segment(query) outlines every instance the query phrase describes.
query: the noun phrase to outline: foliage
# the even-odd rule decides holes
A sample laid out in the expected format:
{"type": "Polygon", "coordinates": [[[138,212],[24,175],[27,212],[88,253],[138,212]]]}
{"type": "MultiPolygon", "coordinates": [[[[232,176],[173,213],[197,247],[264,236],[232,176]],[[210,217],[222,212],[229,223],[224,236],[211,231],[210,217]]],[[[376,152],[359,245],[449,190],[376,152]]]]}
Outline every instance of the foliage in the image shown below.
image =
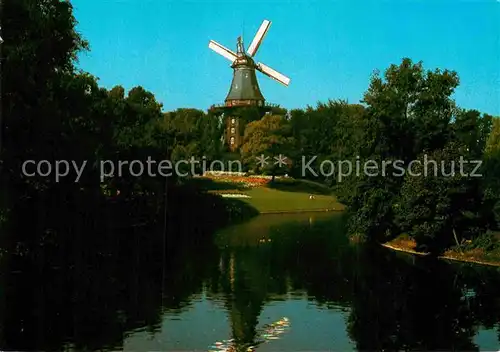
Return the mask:
{"type": "Polygon", "coordinates": [[[417,249],[428,252],[437,253],[457,243],[474,238],[486,230],[487,224],[479,211],[481,209],[480,178],[470,176],[475,166],[466,163],[462,168],[458,161],[463,151],[455,144],[451,144],[440,150],[435,151],[427,156],[433,163],[426,161],[427,155],[420,156],[418,165],[412,169],[412,173],[419,176],[406,175],[398,200],[395,206],[396,220],[401,230],[406,232],[417,241],[417,249]]]}
{"type": "Polygon", "coordinates": [[[457,162],[461,156],[466,160],[475,160],[482,157],[491,125],[491,116],[459,109],[450,97],[459,83],[458,74],[447,70],[425,71],[421,62],[416,63],[404,58],[399,66],[391,65],[382,77],[376,72],[363,99],[367,106],[363,121],[363,138],[359,146],[353,146],[353,150],[359,150],[361,161],[374,160],[378,165],[389,162],[385,175],[367,176],[363,170],[360,176],[352,177],[336,187],[339,199],[349,207],[351,213],[350,226],[353,233],[361,233],[373,240],[388,240],[406,230],[417,242],[420,247],[425,246],[435,252],[439,252],[453,243],[452,229],[459,233],[459,237],[470,238],[483,232],[488,226],[488,209],[482,198],[481,181],[477,178],[456,176],[456,177],[411,176],[409,165],[414,160],[423,161],[424,156],[436,161],[457,162]],[[396,168],[396,160],[404,165],[402,169],[396,168]]]}
{"type": "Polygon", "coordinates": [[[486,143],[483,169],[484,171],[484,201],[489,205],[489,209],[492,213],[492,221],[496,229],[500,229],[500,118],[493,119],[493,124],[490,135],[489,135],[486,143]]]}
{"type": "MultiPolygon", "coordinates": [[[[7,0],[3,6],[5,11],[3,26],[9,29],[9,39],[2,46],[5,68],[2,78],[4,119],[1,123],[2,133],[1,213],[4,218],[28,199],[51,199],[59,205],[84,195],[99,203],[119,193],[118,199],[152,198],[157,205],[164,197],[165,186],[181,183],[175,176],[166,178],[144,172],[138,176],[133,175],[128,165],[120,171],[117,163],[138,160],[145,165],[149,161],[203,159],[208,163],[216,159],[241,157],[250,171],[275,175],[287,173],[298,178],[308,178],[328,186],[349,209],[351,233],[361,234],[368,240],[384,241],[405,231],[420,245],[439,253],[458,240],[471,240],[500,225],[500,124],[498,119],[475,110],[464,110],[456,105],[452,96],[459,83],[458,73],[447,70],[425,70],[422,62],[415,63],[407,58],[372,76],[362,104],[352,104],[339,100],[330,100],[311,107],[289,111],[276,106],[268,113],[257,107],[232,109],[231,114],[240,118],[240,133],[244,135],[241,156],[227,152],[221,141],[225,128],[224,117],[215,112],[181,108],[165,113],[153,93],[137,86],[128,91],[118,85],[109,90],[100,86],[96,77],[76,69],[75,62],[79,53],[90,47],[75,29],[76,21],[70,1],[50,0],[7,0]],[[425,156],[449,163],[460,158],[483,161],[484,178],[409,176],[409,164],[413,160],[422,160],[425,156]],[[39,176],[27,177],[20,172],[25,160],[46,160],[53,164],[58,160],[71,160],[80,165],[87,163],[80,179],[75,183],[76,171],[72,170],[60,180],[39,176]],[[315,175],[304,173],[301,157],[316,157],[311,167],[317,170],[323,161],[349,161],[353,165],[371,160],[379,164],[387,163],[384,174],[368,175],[361,169],[346,177],[338,166],[330,175],[315,175]],[[115,170],[102,179],[100,174],[103,160],[115,165],[115,170]],[[273,156],[287,156],[287,165],[280,170],[274,163],[273,156]],[[256,157],[262,155],[270,157],[268,168],[258,167],[256,157]],[[395,165],[396,160],[403,163],[403,174],[395,165]]],[[[300,187],[293,182],[279,180],[271,192],[300,187]]],[[[309,184],[301,183],[305,193],[323,192],[309,184]]],[[[198,164],[195,173],[204,171],[198,164]]]]}
{"type": "Polygon", "coordinates": [[[162,112],[162,104],[156,100],[154,94],[141,87],[135,87],[128,91],[118,85],[110,90],[100,87],[97,78],[75,69],[77,54],[89,46],[75,30],[76,23],[70,1],[50,0],[8,0],[4,5],[4,26],[9,29],[9,39],[1,46],[5,59],[1,66],[10,68],[2,73],[3,103],[4,119],[0,123],[3,139],[0,148],[2,162],[1,185],[1,214],[8,214],[7,209],[18,209],[31,199],[52,199],[51,207],[55,212],[63,204],[70,203],[82,193],[98,204],[103,200],[121,201],[146,196],[157,202],[162,201],[166,184],[173,185],[177,179],[173,176],[166,180],[154,169],[162,160],[204,155],[209,159],[216,158],[220,150],[220,124],[216,118],[202,111],[191,109],[181,109],[168,113],[162,112]],[[75,182],[77,174],[72,167],[67,175],[56,181],[52,175],[27,177],[21,173],[25,160],[56,162],[62,160],[72,161],[76,164],[85,166],[79,180],[75,182]],[[150,159],[154,162],[151,175],[147,169],[136,177],[130,166],[130,161],[140,161],[145,167],[150,159]],[[101,179],[101,167],[114,165],[114,170],[106,170],[106,177],[101,179]]]}
{"type": "Polygon", "coordinates": [[[487,139],[486,144],[485,151],[487,155],[491,155],[500,152],[500,118],[495,118],[492,120],[492,124],[491,131],[487,139]]]}
{"type": "MultiPolygon", "coordinates": [[[[364,107],[360,105],[351,105],[344,101],[336,101],[330,100],[325,103],[318,103],[316,108],[309,107],[304,110],[296,109],[291,111],[289,123],[294,141],[293,149],[287,154],[294,160],[301,160],[302,157],[308,158],[318,157],[311,164],[312,169],[317,170],[321,162],[326,159],[331,160],[342,160],[357,156],[357,151],[354,147],[359,146],[362,140],[363,122],[364,107]]],[[[297,177],[318,178],[313,175],[303,173],[299,162],[295,162],[293,166],[291,174],[297,177]]]]}
{"type": "Polygon", "coordinates": [[[282,155],[287,156],[286,153],[293,145],[293,141],[287,121],[284,116],[276,115],[266,115],[260,120],[252,122],[246,126],[245,133],[241,150],[243,161],[253,169],[262,171],[269,170],[274,177],[282,168],[287,169],[282,165],[276,165],[273,158],[282,155]],[[268,165],[259,165],[256,158],[263,155],[269,158],[268,165]]]}
{"type": "Polygon", "coordinates": [[[466,244],[461,244],[460,250],[465,251],[477,249],[481,249],[490,252],[495,251],[500,249],[500,242],[498,236],[491,232],[486,232],[478,236],[472,241],[468,241],[464,243],[466,244]]]}
{"type": "MultiPolygon", "coordinates": [[[[153,302],[164,302],[165,297],[149,296],[178,281],[183,292],[167,297],[166,307],[179,306],[171,297],[186,297],[202,288],[201,274],[219,272],[219,257],[213,266],[200,264],[209,244],[201,240],[218,227],[255,216],[258,211],[344,209],[329,193],[332,189],[349,209],[349,225],[356,238],[383,241],[404,232],[422,249],[438,253],[459,243],[461,249],[499,251],[498,239],[488,231],[500,226],[500,120],[475,110],[460,109],[451,98],[460,81],[457,73],[446,70],[425,71],[423,65],[406,59],[371,78],[362,105],[333,100],[290,112],[276,107],[267,116],[257,107],[232,111],[240,120],[244,142],[241,152],[247,166],[256,169],[255,157],[262,154],[272,157],[283,154],[293,162],[291,174],[320,182],[277,178],[269,187],[260,187],[269,180],[256,177],[236,179],[239,183],[206,181],[195,178],[181,188],[179,179],[148,175],[133,176],[127,167],[100,180],[101,161],[111,161],[117,168],[120,161],[174,160],[206,157],[206,161],[240,157],[225,151],[220,139],[226,126],[216,113],[184,108],[166,113],[154,94],[139,86],[126,91],[120,84],[109,90],[101,87],[97,78],[76,68],[76,57],[90,46],[77,32],[71,3],[63,0],[7,0],[3,2],[2,25],[9,37],[2,45],[2,95],[0,201],[2,255],[6,254],[3,240],[9,235],[14,238],[9,254],[25,253],[27,247],[36,260],[28,264],[9,259],[6,274],[4,339],[23,341],[20,350],[36,349],[35,343],[44,343],[47,350],[64,350],[63,342],[74,340],[77,351],[102,349],[100,338],[123,339],[124,332],[138,329],[137,320],[158,326],[161,314],[153,302]],[[339,169],[329,177],[301,174],[301,156],[318,156],[313,166],[316,170],[322,161],[329,160],[404,162],[404,175],[395,175],[394,163],[387,166],[386,175],[342,175],[339,169]],[[74,169],[62,178],[22,175],[21,168],[25,160],[54,162],[67,159],[87,166],[77,183],[74,169]],[[164,235],[148,233],[130,235],[139,220],[162,220],[166,218],[169,262],[185,255],[189,262],[169,271],[162,282],[156,274],[165,248],[164,235]],[[411,160],[425,161],[426,156],[455,170],[455,175],[413,176],[408,173],[411,160]],[[455,163],[459,158],[483,160],[483,178],[464,177],[455,163]],[[220,192],[246,192],[250,200],[224,199],[207,191],[218,188],[220,192]],[[68,314],[64,301],[85,307],[68,314]],[[180,242],[189,242],[187,255],[177,250],[180,242]],[[108,333],[87,333],[89,328],[108,328],[108,333]],[[61,290],[61,283],[74,283],[73,290],[61,290]],[[44,308],[38,322],[32,315],[44,308]],[[84,336],[98,336],[88,345],[84,336]],[[118,311],[128,319],[115,319],[118,311]],[[142,311],[152,312],[145,317],[136,314],[142,311]],[[51,280],[39,280],[45,272],[51,280]],[[116,267],[123,269],[117,277],[116,267]],[[59,341],[62,330],[66,336],[59,341]]],[[[449,267],[437,267],[439,276],[417,265],[403,265],[384,255],[374,262],[356,263],[362,258],[377,258],[352,252],[339,256],[343,236],[330,236],[341,228],[331,223],[314,228],[311,220],[284,229],[273,229],[276,241],[267,242],[271,251],[260,251],[253,262],[240,257],[249,251],[233,251],[239,262],[234,269],[253,273],[253,284],[236,284],[236,305],[245,313],[262,304],[272,288],[300,282],[302,277],[318,277],[322,282],[303,282],[312,297],[353,305],[347,326],[360,350],[442,349],[448,347],[471,350],[472,321],[493,327],[497,291],[491,292],[480,281],[497,281],[498,274],[464,281],[449,267]],[[475,286],[478,296],[466,302],[460,290],[475,286]],[[301,236],[306,228],[324,238],[319,247],[317,239],[301,236]],[[249,305],[251,297],[256,289],[260,303],[249,305]],[[418,331],[414,329],[416,321],[431,322],[418,331]],[[277,251],[280,240],[294,246],[277,251]],[[480,313],[479,318],[470,314],[471,304],[480,313]],[[283,282],[265,282],[270,278],[280,278],[283,282]],[[423,306],[420,301],[422,297],[431,297],[423,306]],[[311,266],[319,258],[328,258],[311,266]]],[[[211,279],[214,294],[220,293],[220,277],[211,279]]],[[[290,171],[275,168],[259,170],[274,175],[290,171]]],[[[412,171],[422,171],[422,165],[416,165],[412,171]]]]}
{"type": "Polygon", "coordinates": [[[215,116],[206,113],[200,110],[192,109],[178,109],[175,111],[164,114],[164,126],[171,134],[170,148],[182,146],[187,155],[194,156],[199,159],[203,156],[209,160],[213,160],[218,157],[221,150],[220,136],[222,132],[222,128],[215,116]]]}

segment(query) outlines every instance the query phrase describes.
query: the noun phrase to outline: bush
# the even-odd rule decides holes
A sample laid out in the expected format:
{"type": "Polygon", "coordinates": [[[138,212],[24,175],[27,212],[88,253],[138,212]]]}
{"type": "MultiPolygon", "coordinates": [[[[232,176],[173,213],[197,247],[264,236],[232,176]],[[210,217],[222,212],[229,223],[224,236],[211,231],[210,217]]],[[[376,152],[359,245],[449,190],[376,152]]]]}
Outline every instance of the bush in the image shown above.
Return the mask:
{"type": "Polygon", "coordinates": [[[481,249],[485,251],[492,251],[500,249],[500,242],[498,238],[495,234],[491,232],[487,232],[466,243],[461,249],[466,250],[481,249]]]}

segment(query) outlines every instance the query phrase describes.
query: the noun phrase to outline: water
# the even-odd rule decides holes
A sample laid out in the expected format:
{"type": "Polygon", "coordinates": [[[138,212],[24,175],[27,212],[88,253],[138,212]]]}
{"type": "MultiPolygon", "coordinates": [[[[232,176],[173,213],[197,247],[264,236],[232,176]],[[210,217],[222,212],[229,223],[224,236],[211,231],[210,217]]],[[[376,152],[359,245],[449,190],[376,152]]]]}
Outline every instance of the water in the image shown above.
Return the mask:
{"type": "MultiPolygon", "coordinates": [[[[171,241],[167,261],[162,265],[160,248],[152,231],[136,230],[113,235],[111,240],[101,240],[88,246],[86,240],[65,249],[68,254],[58,261],[48,253],[22,258],[4,256],[1,276],[0,347],[13,350],[198,351],[221,350],[231,344],[236,351],[304,351],[409,350],[468,350],[497,351],[500,345],[500,274],[499,269],[416,258],[382,248],[351,244],[344,233],[342,214],[263,215],[248,222],[219,231],[213,240],[171,241]]],[[[193,231],[180,227],[175,231],[193,231]]]]}

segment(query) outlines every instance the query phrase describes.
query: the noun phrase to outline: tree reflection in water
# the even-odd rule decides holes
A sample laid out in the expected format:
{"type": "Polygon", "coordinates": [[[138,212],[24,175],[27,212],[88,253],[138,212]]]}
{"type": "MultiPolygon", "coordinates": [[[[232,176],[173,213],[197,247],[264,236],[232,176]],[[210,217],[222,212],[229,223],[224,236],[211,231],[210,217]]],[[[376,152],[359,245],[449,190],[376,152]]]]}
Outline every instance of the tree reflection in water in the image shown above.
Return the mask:
{"type": "MultiPolygon", "coordinates": [[[[172,223],[168,230],[178,236],[171,236],[169,255],[162,265],[161,235],[155,229],[105,230],[75,226],[63,236],[52,238],[54,245],[22,255],[2,255],[2,283],[0,345],[3,349],[60,351],[70,346],[77,350],[120,349],[130,334],[145,328],[154,339],[162,334],[162,322],[166,313],[181,312],[189,308],[194,295],[202,293],[220,309],[226,310],[231,327],[231,337],[237,350],[261,343],[264,307],[271,302],[288,299],[290,292],[302,292],[322,309],[346,307],[348,317],[344,328],[359,350],[478,350],[474,338],[480,328],[498,328],[500,318],[500,276],[497,269],[454,264],[397,254],[382,248],[350,244],[343,231],[343,217],[335,215],[301,217],[276,216],[257,218],[248,223],[229,228],[217,234],[215,242],[211,240],[211,230],[172,223]]],[[[293,320],[293,327],[282,339],[299,333],[293,320]]],[[[192,329],[202,330],[210,327],[196,326],[192,329]]],[[[331,332],[340,327],[332,325],[331,332]]],[[[24,224],[24,232],[30,228],[24,224]]]]}

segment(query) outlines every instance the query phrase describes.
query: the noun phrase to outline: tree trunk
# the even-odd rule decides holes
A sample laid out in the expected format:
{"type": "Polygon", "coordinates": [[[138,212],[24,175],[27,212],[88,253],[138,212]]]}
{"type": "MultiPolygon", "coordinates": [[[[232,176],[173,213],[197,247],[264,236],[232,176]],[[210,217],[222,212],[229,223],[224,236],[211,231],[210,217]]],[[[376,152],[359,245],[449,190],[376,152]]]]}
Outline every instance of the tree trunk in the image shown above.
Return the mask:
{"type": "Polygon", "coordinates": [[[453,227],[452,231],[453,231],[454,238],[458,248],[459,249],[462,254],[463,252],[461,246],[461,245],[458,240],[458,238],[455,230],[453,227]]]}

